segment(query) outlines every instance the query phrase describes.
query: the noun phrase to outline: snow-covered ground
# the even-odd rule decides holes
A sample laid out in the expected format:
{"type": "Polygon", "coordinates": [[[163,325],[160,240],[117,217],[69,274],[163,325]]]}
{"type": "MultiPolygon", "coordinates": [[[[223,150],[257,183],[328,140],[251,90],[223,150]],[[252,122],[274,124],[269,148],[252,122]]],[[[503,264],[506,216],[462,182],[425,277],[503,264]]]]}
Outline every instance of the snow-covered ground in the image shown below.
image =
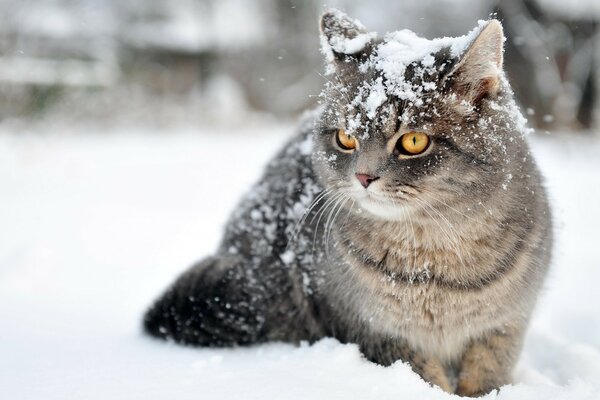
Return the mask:
{"type": "MultiPolygon", "coordinates": [[[[135,131],[113,132],[74,131],[28,134],[0,131],[0,399],[343,399],[448,399],[453,397],[430,387],[401,362],[387,369],[363,360],[355,346],[324,340],[311,347],[275,344],[246,348],[217,350],[186,348],[148,338],[140,333],[141,313],[175,276],[195,260],[210,253],[218,243],[224,222],[240,196],[259,175],[262,166],[294,129],[291,124],[272,124],[228,131],[183,129],[167,133],[135,131]]],[[[488,395],[486,399],[600,399],[600,141],[571,136],[555,135],[531,139],[548,182],[555,212],[558,239],[553,271],[537,309],[516,374],[517,384],[488,395]]]]}

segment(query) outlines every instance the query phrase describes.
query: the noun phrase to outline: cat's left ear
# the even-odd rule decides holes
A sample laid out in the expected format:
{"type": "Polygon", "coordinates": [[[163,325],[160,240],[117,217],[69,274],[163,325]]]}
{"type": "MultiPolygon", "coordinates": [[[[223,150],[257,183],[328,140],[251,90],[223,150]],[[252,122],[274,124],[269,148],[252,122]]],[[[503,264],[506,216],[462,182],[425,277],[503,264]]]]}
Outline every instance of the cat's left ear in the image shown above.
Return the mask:
{"type": "Polygon", "coordinates": [[[486,97],[493,97],[499,92],[503,65],[503,45],[505,40],[502,26],[498,20],[490,20],[480,31],[478,35],[469,46],[462,57],[449,75],[454,90],[464,99],[474,105],[486,97]]]}
{"type": "Polygon", "coordinates": [[[365,27],[358,21],[352,19],[344,13],[338,10],[332,9],[322,14],[320,23],[322,43],[322,50],[326,56],[328,62],[333,63],[348,62],[352,58],[362,54],[376,36],[376,33],[367,31],[365,27]]]}

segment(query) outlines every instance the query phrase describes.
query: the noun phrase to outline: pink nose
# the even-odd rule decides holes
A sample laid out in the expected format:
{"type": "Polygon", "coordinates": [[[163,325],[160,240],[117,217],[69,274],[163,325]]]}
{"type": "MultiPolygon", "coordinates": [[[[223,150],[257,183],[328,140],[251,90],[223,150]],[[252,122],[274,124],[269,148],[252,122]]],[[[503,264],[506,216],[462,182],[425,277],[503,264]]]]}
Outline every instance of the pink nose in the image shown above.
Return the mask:
{"type": "Polygon", "coordinates": [[[379,179],[379,177],[375,177],[367,174],[359,173],[354,174],[364,188],[366,188],[374,181],[378,179],[379,179]]]}

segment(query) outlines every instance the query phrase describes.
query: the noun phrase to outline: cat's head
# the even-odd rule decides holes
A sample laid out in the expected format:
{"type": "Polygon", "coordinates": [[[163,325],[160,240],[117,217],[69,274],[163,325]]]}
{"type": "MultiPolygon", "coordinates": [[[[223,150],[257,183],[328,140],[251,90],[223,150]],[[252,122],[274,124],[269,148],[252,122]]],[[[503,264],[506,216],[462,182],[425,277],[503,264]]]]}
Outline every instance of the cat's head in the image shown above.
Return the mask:
{"type": "Polygon", "coordinates": [[[341,12],[333,10],[323,14],[321,21],[322,45],[327,62],[326,87],[322,94],[323,107],[315,130],[313,160],[319,179],[326,188],[344,195],[373,216],[386,219],[402,219],[408,208],[422,208],[425,202],[443,201],[449,203],[466,198],[486,199],[511,184],[511,159],[526,154],[526,145],[523,139],[524,120],[515,104],[512,92],[502,70],[504,37],[501,24],[497,20],[483,21],[467,35],[457,38],[424,39],[407,30],[390,33],[381,38],[341,12]]]}

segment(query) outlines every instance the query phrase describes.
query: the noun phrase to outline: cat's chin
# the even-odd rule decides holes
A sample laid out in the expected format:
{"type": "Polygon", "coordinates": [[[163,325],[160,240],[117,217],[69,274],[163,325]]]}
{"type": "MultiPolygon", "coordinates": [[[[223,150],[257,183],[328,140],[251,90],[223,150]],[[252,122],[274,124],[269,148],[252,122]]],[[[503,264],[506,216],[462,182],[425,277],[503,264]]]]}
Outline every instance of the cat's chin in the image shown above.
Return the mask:
{"type": "Polygon", "coordinates": [[[361,213],[365,216],[369,216],[377,219],[398,221],[408,219],[408,212],[412,212],[407,205],[393,203],[390,201],[381,201],[368,196],[362,198],[357,200],[358,207],[357,212],[361,213]]]}

